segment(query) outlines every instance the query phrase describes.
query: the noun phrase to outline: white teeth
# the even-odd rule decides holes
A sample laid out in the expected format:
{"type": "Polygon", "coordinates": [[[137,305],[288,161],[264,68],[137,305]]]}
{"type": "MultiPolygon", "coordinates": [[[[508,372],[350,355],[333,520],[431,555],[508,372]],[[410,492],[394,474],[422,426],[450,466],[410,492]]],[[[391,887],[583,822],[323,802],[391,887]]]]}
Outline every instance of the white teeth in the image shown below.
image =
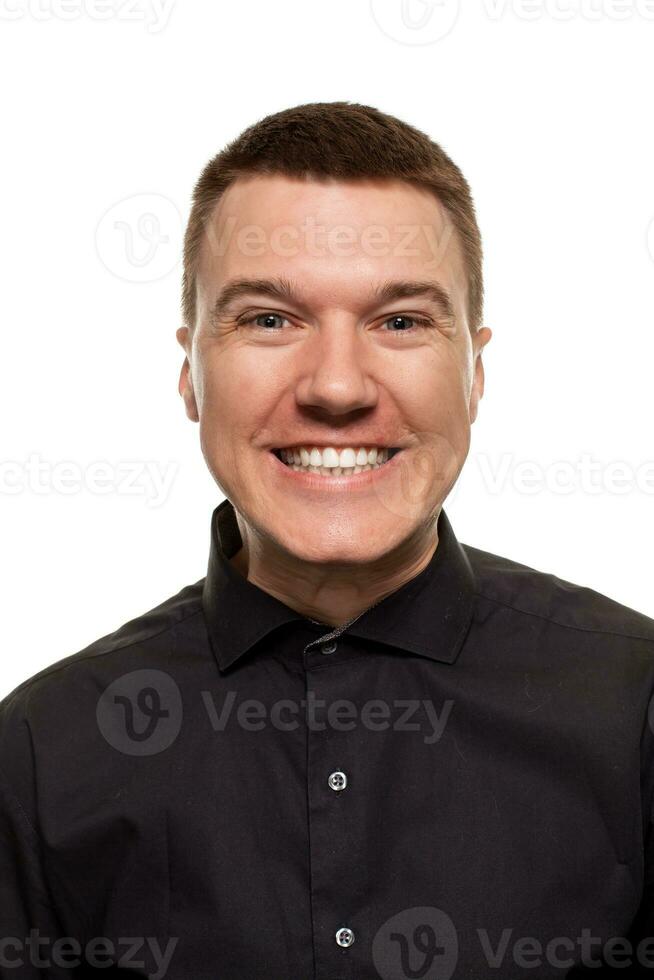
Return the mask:
{"type": "Polygon", "coordinates": [[[340,451],[333,447],[326,447],[322,449],[315,447],[297,447],[280,450],[280,455],[283,461],[291,468],[297,471],[310,472],[328,476],[338,476],[344,474],[354,474],[371,469],[375,469],[384,464],[389,458],[389,450],[385,448],[346,447],[340,451]]]}
{"type": "Polygon", "coordinates": [[[328,447],[322,451],[322,467],[333,468],[340,466],[339,453],[333,447],[328,447]]]}

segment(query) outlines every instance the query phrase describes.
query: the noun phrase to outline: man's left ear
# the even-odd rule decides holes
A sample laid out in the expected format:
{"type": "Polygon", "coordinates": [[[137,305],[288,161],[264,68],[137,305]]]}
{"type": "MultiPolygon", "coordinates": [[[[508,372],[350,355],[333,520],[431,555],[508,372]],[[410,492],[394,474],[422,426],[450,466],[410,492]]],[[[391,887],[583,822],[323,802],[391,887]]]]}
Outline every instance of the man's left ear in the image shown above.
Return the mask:
{"type": "Polygon", "coordinates": [[[469,416],[471,425],[476,420],[478,411],[479,402],[483,396],[485,379],[482,358],[482,351],[491,338],[493,332],[487,327],[481,327],[472,338],[474,363],[473,372],[473,380],[469,406],[469,416]]]}

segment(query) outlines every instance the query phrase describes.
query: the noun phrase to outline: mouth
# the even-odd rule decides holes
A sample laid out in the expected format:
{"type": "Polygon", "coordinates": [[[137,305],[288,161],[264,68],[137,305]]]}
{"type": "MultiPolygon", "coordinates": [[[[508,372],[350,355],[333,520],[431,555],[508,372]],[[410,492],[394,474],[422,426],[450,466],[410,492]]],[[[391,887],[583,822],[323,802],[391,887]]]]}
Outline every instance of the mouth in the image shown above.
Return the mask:
{"type": "Polygon", "coordinates": [[[381,446],[340,449],[329,447],[322,449],[308,446],[294,446],[270,450],[280,462],[297,472],[318,473],[324,476],[349,476],[384,466],[401,451],[397,446],[381,446]]]}
{"type": "Polygon", "coordinates": [[[279,470],[282,474],[293,478],[296,483],[311,488],[342,488],[347,487],[353,490],[365,486],[378,479],[378,475],[393,469],[397,458],[404,450],[394,446],[348,447],[343,449],[331,447],[292,446],[269,450],[269,455],[275,458],[280,464],[279,470]]]}

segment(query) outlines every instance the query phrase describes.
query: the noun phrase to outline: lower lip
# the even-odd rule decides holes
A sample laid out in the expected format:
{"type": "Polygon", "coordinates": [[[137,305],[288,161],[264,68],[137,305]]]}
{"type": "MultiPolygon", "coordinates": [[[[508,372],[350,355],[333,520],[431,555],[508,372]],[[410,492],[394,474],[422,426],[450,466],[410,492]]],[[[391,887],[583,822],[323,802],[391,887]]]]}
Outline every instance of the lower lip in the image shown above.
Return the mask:
{"type": "Polygon", "coordinates": [[[349,475],[330,476],[294,470],[283,462],[270,450],[268,454],[280,475],[284,475],[299,488],[305,488],[311,490],[325,490],[329,491],[346,490],[350,491],[364,490],[374,484],[395,468],[397,461],[404,451],[400,450],[384,464],[371,470],[349,475]]]}

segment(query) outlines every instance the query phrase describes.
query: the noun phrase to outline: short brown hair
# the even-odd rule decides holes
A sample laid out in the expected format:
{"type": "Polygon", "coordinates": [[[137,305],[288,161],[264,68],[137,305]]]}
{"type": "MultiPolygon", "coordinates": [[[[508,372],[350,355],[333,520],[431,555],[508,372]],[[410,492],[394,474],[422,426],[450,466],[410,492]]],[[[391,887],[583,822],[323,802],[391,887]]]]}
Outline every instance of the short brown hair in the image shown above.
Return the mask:
{"type": "Polygon", "coordinates": [[[330,102],[299,105],[265,117],[248,128],[207,163],[196,183],[184,241],[184,266],[182,288],[182,315],[186,326],[194,327],[196,315],[196,278],[204,233],[216,205],[227,187],[239,177],[281,175],[292,177],[328,177],[345,180],[360,178],[393,178],[415,183],[432,191],[447,211],[458,234],[467,273],[467,310],[470,330],[474,334],[480,325],[483,313],[482,244],[469,185],[462,173],[441,147],[420,130],[371,106],[345,102],[330,102]]]}

